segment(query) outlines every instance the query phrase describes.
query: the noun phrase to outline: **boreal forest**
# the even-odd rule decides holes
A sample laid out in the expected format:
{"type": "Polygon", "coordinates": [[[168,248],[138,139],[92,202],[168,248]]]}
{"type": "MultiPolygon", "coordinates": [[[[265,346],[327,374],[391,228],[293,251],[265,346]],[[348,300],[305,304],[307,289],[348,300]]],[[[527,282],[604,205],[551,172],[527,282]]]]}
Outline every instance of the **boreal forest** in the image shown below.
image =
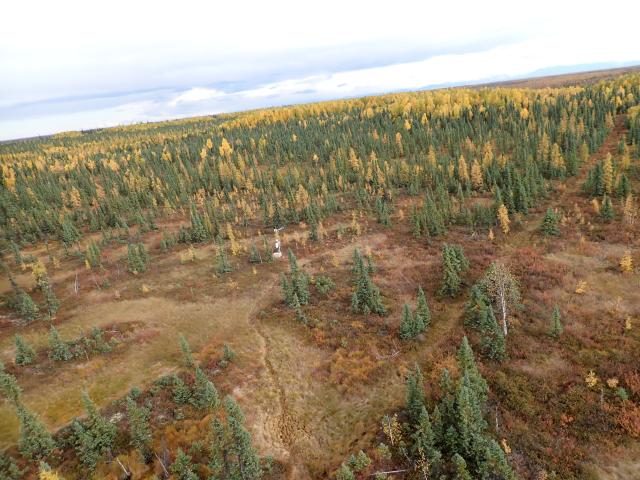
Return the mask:
{"type": "Polygon", "coordinates": [[[401,93],[60,134],[0,143],[0,479],[165,479],[188,480],[326,479],[549,480],[638,478],[640,451],[640,223],[640,74],[635,73],[592,79],[569,78],[563,85],[490,86],[401,93]]]}

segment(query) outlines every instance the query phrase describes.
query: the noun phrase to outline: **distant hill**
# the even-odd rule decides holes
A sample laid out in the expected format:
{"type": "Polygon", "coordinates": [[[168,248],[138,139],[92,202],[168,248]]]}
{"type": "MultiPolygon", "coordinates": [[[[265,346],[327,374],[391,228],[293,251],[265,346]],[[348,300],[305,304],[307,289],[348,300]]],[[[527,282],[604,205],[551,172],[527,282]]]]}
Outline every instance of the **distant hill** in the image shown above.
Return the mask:
{"type": "MultiPolygon", "coordinates": [[[[640,65],[601,69],[595,69],[587,71],[549,74],[533,75],[526,78],[492,82],[465,86],[465,88],[473,87],[471,88],[494,87],[498,86],[511,87],[538,88],[553,87],[561,87],[580,84],[587,84],[594,83],[598,81],[613,78],[623,74],[635,72],[640,72],[640,65]]],[[[538,71],[541,72],[557,71],[576,67],[555,67],[552,69],[546,69],[538,71]]]]}

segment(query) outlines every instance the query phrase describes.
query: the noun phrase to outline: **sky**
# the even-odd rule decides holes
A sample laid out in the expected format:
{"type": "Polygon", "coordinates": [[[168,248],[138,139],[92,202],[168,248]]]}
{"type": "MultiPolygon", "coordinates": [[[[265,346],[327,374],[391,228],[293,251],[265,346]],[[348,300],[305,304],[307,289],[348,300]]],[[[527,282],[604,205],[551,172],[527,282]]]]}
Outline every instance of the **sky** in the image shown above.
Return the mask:
{"type": "Polygon", "coordinates": [[[511,79],[548,72],[571,71],[640,64],[640,42],[637,31],[640,2],[625,0],[604,4],[587,0],[487,1],[370,1],[326,0],[321,2],[277,1],[111,0],[107,2],[22,0],[4,2],[0,27],[0,140],[77,130],[390,92],[511,79]]]}

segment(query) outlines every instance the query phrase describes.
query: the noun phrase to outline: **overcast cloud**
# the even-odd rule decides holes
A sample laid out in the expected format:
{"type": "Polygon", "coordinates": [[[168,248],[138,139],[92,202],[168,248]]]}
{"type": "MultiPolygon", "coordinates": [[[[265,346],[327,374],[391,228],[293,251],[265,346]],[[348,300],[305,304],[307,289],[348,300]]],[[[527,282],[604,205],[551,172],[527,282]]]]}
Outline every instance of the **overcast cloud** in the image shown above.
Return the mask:
{"type": "Polygon", "coordinates": [[[0,139],[16,138],[73,129],[91,128],[369,94],[521,77],[549,68],[587,69],[597,64],[611,66],[640,63],[640,49],[636,21],[640,13],[638,1],[624,1],[605,6],[599,2],[545,1],[530,3],[490,1],[408,2],[371,1],[275,2],[160,1],[60,2],[22,0],[5,4],[0,39],[0,139]]]}

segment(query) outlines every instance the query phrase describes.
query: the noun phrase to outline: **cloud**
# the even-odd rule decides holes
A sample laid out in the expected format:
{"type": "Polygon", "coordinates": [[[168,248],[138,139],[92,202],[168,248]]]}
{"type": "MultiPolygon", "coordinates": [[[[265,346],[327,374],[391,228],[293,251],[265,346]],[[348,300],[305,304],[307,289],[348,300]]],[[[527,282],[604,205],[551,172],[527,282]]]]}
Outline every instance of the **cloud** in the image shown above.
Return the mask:
{"type": "Polygon", "coordinates": [[[225,95],[225,92],[219,90],[199,87],[194,87],[178,95],[169,102],[169,106],[174,107],[178,106],[181,103],[194,103],[221,97],[225,95]]]}
{"type": "MultiPolygon", "coordinates": [[[[161,0],[114,0],[94,11],[78,0],[63,0],[53,3],[43,0],[9,1],[3,13],[16,21],[7,22],[0,31],[0,139],[12,138],[67,130],[232,111],[268,106],[517,77],[538,70],[563,65],[640,61],[635,29],[602,20],[600,8],[588,8],[583,2],[543,0],[523,14],[520,3],[500,0],[439,2],[405,1],[393,5],[381,0],[372,0],[366,3],[330,0],[301,9],[294,0],[217,2],[184,0],[181,9],[161,0]]],[[[640,3],[624,0],[615,7],[628,19],[640,16],[640,3]]]]}

